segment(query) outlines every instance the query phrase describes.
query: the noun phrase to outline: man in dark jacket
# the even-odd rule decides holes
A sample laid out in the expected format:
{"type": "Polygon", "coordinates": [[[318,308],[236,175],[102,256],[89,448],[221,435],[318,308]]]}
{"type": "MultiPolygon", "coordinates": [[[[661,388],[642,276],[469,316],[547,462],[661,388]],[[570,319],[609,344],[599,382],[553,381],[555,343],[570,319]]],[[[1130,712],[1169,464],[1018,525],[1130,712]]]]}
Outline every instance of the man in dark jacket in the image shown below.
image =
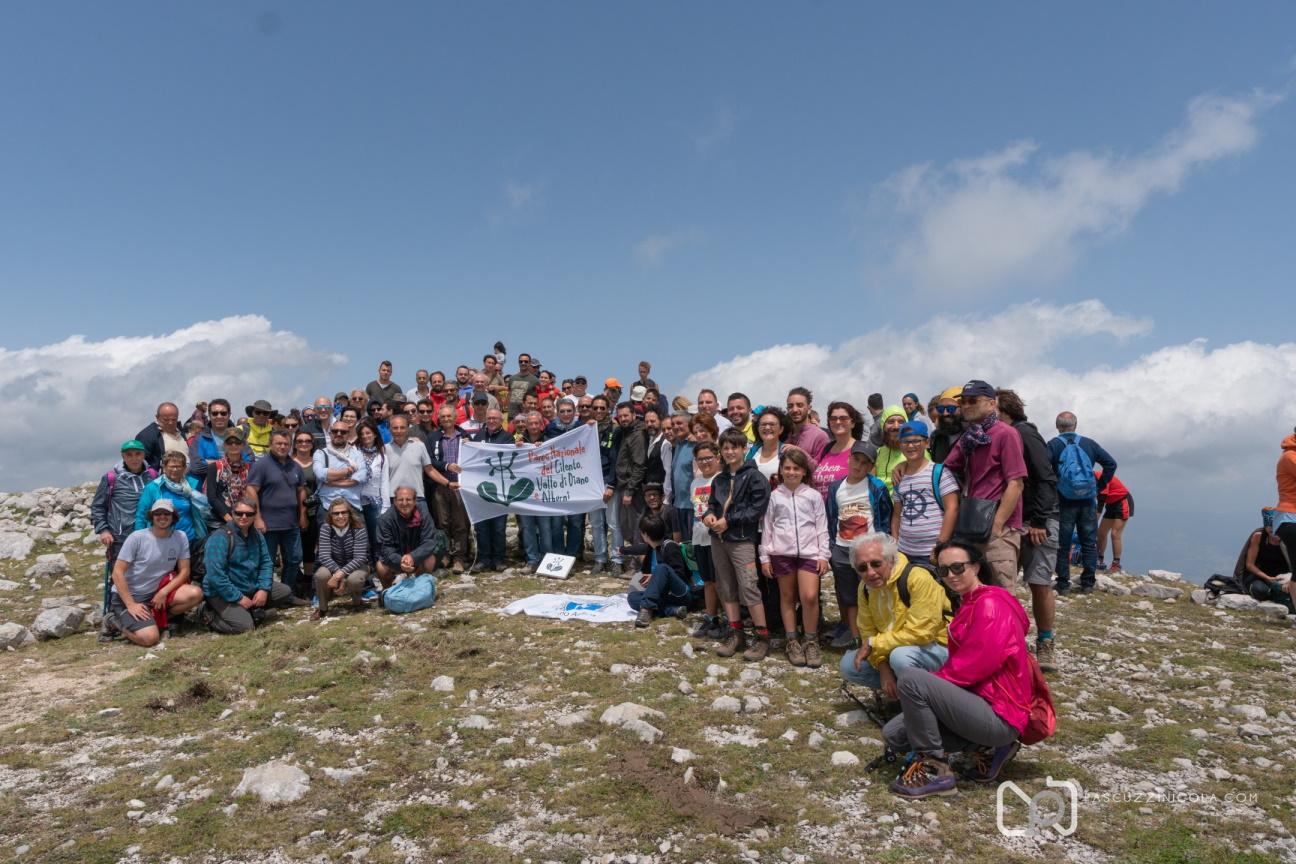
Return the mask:
{"type": "MultiPolygon", "coordinates": [[[[502,515],[477,522],[474,527],[477,542],[476,563],[471,567],[472,572],[480,572],[484,570],[503,570],[506,553],[506,528],[507,516],[502,515]]],[[[504,427],[502,412],[498,409],[487,409],[484,426],[472,435],[470,440],[476,442],[506,445],[514,445],[514,440],[504,427]]]]}
{"type": "Polygon", "coordinates": [[[1105,486],[1116,473],[1117,463],[1097,442],[1076,433],[1077,419],[1074,413],[1065,410],[1057,416],[1055,423],[1059,435],[1048,442],[1054,473],[1061,474],[1060,462],[1068,445],[1074,442],[1088,459],[1091,465],[1102,465],[1102,474],[1096,481],[1093,497],[1070,498],[1062,494],[1064,488],[1059,490],[1060,536],[1056,563],[1057,589],[1058,594],[1067,594],[1071,588],[1070,557],[1073,530],[1080,537],[1082,568],[1080,591],[1085,594],[1093,591],[1096,583],[1098,523],[1097,503],[1105,486]]]}
{"type": "Polygon", "coordinates": [[[376,572],[384,588],[391,587],[398,575],[412,576],[421,573],[430,573],[438,569],[439,557],[446,547],[444,534],[437,529],[425,504],[418,501],[415,489],[402,485],[394,493],[393,506],[380,516],[377,526],[377,553],[376,572]]]}
{"type": "Polygon", "coordinates": [[[143,429],[134,437],[145,446],[145,460],[147,465],[155,470],[160,470],[162,457],[169,448],[185,454],[188,459],[188,447],[178,426],[179,410],[175,403],[165,402],[158,406],[154,422],[143,429]]]}
{"type": "MultiPolygon", "coordinates": [[[[617,406],[616,417],[618,442],[615,469],[615,492],[609,510],[616,513],[616,530],[613,542],[616,548],[639,543],[638,523],[645,511],[642,492],[647,458],[647,438],[643,422],[636,415],[630,403],[624,402],[617,406]]],[[[625,560],[624,567],[627,574],[639,568],[638,561],[625,560]]]]}
{"type": "Polygon", "coordinates": [[[1057,669],[1053,637],[1055,606],[1052,583],[1059,542],[1058,500],[1055,475],[1049,449],[1034,424],[1028,422],[1021,399],[1013,390],[1000,388],[997,400],[1000,412],[1018,432],[1021,438],[1028,473],[1022,494],[1024,536],[1019,554],[1019,564],[1032,595],[1032,609],[1037,628],[1036,656],[1042,671],[1051,672],[1057,669]]]}

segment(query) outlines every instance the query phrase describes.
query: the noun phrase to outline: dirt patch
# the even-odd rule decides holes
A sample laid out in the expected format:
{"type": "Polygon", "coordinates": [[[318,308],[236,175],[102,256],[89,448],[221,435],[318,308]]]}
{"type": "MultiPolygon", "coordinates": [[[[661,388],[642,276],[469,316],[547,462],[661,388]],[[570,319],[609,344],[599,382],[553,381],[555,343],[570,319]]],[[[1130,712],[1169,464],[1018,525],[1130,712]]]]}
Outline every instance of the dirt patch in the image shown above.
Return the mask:
{"type": "Polygon", "coordinates": [[[196,679],[178,697],[167,699],[160,697],[153,697],[146,703],[147,707],[155,713],[172,713],[202,704],[213,699],[219,699],[224,698],[205,681],[196,679]]]}
{"type": "Polygon", "coordinates": [[[721,801],[701,783],[688,785],[672,773],[652,765],[644,753],[630,750],[619,758],[620,776],[640,786],[655,797],[667,804],[680,815],[705,823],[712,830],[721,835],[729,835],[776,821],[774,811],[763,808],[744,808],[721,801]]]}
{"type": "Polygon", "coordinates": [[[4,705],[3,720],[0,720],[0,730],[21,726],[37,721],[49,710],[67,707],[83,707],[98,692],[132,675],[135,669],[119,666],[115,661],[99,664],[60,669],[41,669],[39,664],[14,664],[0,679],[0,704],[4,705]]]}

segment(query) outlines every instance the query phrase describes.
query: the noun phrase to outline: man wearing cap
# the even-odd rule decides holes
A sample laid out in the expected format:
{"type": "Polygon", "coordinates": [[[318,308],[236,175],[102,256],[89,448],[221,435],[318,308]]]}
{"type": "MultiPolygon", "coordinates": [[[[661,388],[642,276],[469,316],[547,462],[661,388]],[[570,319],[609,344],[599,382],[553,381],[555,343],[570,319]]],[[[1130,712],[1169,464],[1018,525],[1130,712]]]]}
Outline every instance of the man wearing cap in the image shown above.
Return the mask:
{"type": "Polygon", "coordinates": [[[510,418],[515,418],[523,409],[524,395],[539,384],[539,379],[532,364],[531,354],[524,352],[518,355],[518,373],[512,376],[509,381],[508,400],[508,412],[510,418]]]}
{"type": "Polygon", "coordinates": [[[132,532],[125,540],[112,570],[112,593],[105,621],[105,631],[117,630],[129,641],[142,647],[154,647],[161,639],[158,616],[165,621],[168,615],[180,615],[197,606],[203,600],[203,592],[199,587],[190,583],[189,543],[184,534],[173,530],[176,509],[169,499],[157,499],[148,510],[149,529],[132,532]]]}
{"type": "Polygon", "coordinates": [[[278,554],[282,562],[281,582],[300,593],[306,590],[307,582],[299,578],[302,559],[301,531],[306,529],[308,522],[305,506],[306,488],[302,469],[291,456],[291,436],[281,428],[272,431],[270,454],[254,463],[248,477],[246,489],[247,496],[258,505],[259,512],[254,527],[263,534],[272,558],[278,554]]]}
{"type": "MultiPolygon", "coordinates": [[[[466,434],[472,434],[484,426],[487,412],[491,407],[491,395],[484,393],[475,392],[472,398],[472,414],[461,423],[456,424],[466,434]]],[[[494,410],[499,410],[497,406],[494,410]]]]}
{"type": "Polygon", "coordinates": [[[587,395],[588,381],[586,375],[577,375],[573,380],[572,395],[579,400],[587,395]]]}
{"type": "MultiPolygon", "coordinates": [[[[225,398],[214,398],[208,404],[209,426],[195,438],[189,446],[188,456],[190,473],[204,482],[207,475],[207,464],[225,457],[225,440],[227,432],[232,428],[231,404],[225,398]]],[[[245,456],[250,462],[253,454],[249,450],[245,456]]]]}
{"type": "Polygon", "coordinates": [[[623,389],[619,380],[613,377],[605,378],[603,396],[607,399],[610,406],[614,406],[619,404],[623,389]]]}
{"type": "Polygon", "coordinates": [[[629,402],[635,415],[642,418],[645,407],[645,402],[647,395],[647,388],[640,384],[634,384],[630,390],[630,397],[629,402]]]}
{"type": "Polygon", "coordinates": [[[392,379],[393,366],[389,360],[384,360],[379,363],[377,379],[370,382],[366,385],[365,394],[369,400],[375,400],[385,403],[391,400],[400,392],[400,388],[392,379]]]}
{"type": "Polygon", "coordinates": [[[262,534],[253,526],[258,514],[257,505],[248,498],[236,503],[232,511],[232,523],[212,533],[205,550],[206,572],[204,583],[207,594],[200,616],[204,624],[215,633],[236,634],[248,632],[261,623],[265,609],[309,605],[306,600],[296,598],[290,586],[272,579],[273,558],[262,534]]]}
{"type": "Polygon", "coordinates": [[[167,452],[180,452],[188,457],[188,446],[179,428],[179,410],[177,404],[170,402],[165,402],[158,405],[155,415],[155,422],[140,430],[135,437],[145,448],[145,460],[149,467],[155,470],[160,470],[163,455],[167,452]]]}
{"type": "Polygon", "coordinates": [[[963,388],[959,386],[952,386],[941,392],[938,398],[933,419],[935,425],[932,431],[929,448],[932,462],[943,463],[954,447],[963,430],[963,422],[959,406],[959,398],[963,388]]]}
{"type": "Polygon", "coordinates": [[[105,548],[109,566],[114,565],[124,541],[135,529],[136,513],[140,496],[145,487],[158,473],[145,465],[145,447],[140,441],[132,439],[121,445],[121,460],[101,478],[91,505],[91,520],[94,531],[105,548]]]}
{"type": "Polygon", "coordinates": [[[267,400],[258,400],[251,405],[246,406],[245,411],[247,419],[241,427],[243,431],[246,445],[256,457],[262,456],[269,452],[270,446],[270,433],[273,427],[271,419],[275,411],[267,400]]]}
{"type": "Polygon", "coordinates": [[[329,444],[313,454],[313,469],[317,479],[317,493],[320,503],[319,517],[322,523],[326,520],[329,505],[337,498],[343,498],[358,514],[362,509],[360,490],[369,479],[369,468],[358,448],[347,443],[352,430],[350,421],[337,420],[329,429],[329,444]]]}
{"type": "Polygon", "coordinates": [[[944,468],[960,480],[966,498],[960,503],[961,516],[971,507],[977,509],[976,500],[996,503],[987,537],[955,534],[955,538],[973,543],[982,551],[991,567],[996,581],[1001,587],[1010,588],[1016,583],[1018,575],[1018,558],[1023,531],[1022,494],[1028,474],[1021,437],[1015,429],[999,420],[996,389],[983,380],[972,380],[962,387],[959,402],[966,429],[946,459],[944,468]]]}

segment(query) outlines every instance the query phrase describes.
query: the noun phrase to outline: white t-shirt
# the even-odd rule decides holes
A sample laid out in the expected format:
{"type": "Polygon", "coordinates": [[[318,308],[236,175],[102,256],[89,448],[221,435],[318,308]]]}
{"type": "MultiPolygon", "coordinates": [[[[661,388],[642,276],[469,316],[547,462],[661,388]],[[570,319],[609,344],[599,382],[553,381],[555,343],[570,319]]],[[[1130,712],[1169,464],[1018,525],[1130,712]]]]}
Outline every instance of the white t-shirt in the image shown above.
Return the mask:
{"type": "MultiPolygon", "coordinates": [[[[940,501],[935,498],[933,487],[933,472],[936,464],[928,461],[919,472],[913,475],[902,475],[900,482],[892,494],[894,505],[900,517],[897,541],[900,549],[906,556],[923,560],[928,558],[938,539],[944,515],[940,501]]],[[[941,497],[958,490],[958,484],[953,472],[942,470],[939,480],[941,497]]]]}
{"type": "Polygon", "coordinates": [[[693,508],[694,517],[692,537],[693,545],[711,546],[711,536],[709,528],[702,524],[702,520],[709,511],[709,505],[712,482],[718,473],[709,477],[698,477],[693,480],[690,496],[693,508]]]}
{"type": "Polygon", "coordinates": [[[762,461],[762,455],[758,449],[752,459],[759,471],[765,476],[767,480],[772,480],[773,476],[777,473],[779,465],[779,454],[777,451],[772,458],[767,461],[762,461]]]}
{"type": "Polygon", "coordinates": [[[873,531],[874,517],[872,513],[868,476],[854,485],[847,478],[842,481],[836,492],[837,518],[835,545],[848,548],[853,540],[873,531]]]}

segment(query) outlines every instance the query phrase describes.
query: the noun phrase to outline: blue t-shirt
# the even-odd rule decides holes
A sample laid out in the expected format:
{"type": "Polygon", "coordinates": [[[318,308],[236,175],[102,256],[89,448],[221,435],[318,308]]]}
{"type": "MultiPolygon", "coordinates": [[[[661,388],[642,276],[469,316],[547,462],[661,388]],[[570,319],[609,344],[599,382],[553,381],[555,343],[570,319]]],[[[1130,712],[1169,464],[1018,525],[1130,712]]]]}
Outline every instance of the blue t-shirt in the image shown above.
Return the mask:
{"type": "Polygon", "coordinates": [[[257,489],[261,517],[268,531],[285,530],[299,527],[298,514],[298,489],[304,486],[304,475],[299,465],[290,456],[282,464],[272,455],[265,455],[254,462],[248,476],[247,485],[257,489]]]}

